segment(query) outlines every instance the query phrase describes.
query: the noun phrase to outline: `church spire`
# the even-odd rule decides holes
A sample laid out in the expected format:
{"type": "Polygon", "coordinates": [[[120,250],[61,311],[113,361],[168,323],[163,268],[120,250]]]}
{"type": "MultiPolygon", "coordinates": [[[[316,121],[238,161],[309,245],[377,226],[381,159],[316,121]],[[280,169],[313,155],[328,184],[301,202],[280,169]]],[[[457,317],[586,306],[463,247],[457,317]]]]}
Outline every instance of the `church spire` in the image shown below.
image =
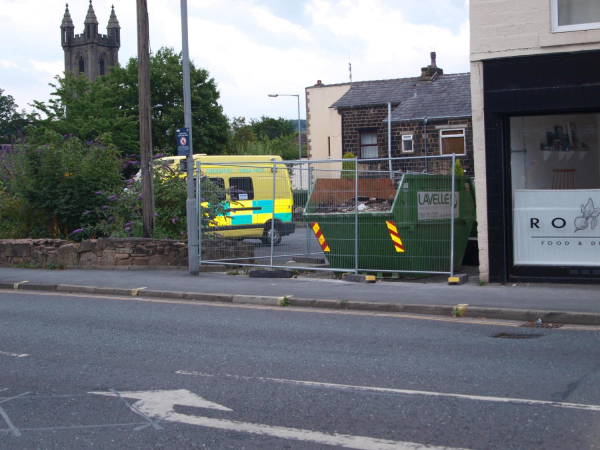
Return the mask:
{"type": "Polygon", "coordinates": [[[93,8],[92,4],[92,0],[90,0],[90,2],[88,10],[84,24],[86,25],[91,24],[98,24],[98,21],[93,8]]]}
{"type": "Polygon", "coordinates": [[[119,29],[121,28],[118,21],[114,8],[114,5],[112,5],[111,15],[110,16],[108,24],[107,29],[119,29]]]}
{"type": "Polygon", "coordinates": [[[68,3],[67,3],[61,26],[61,28],[74,28],[73,22],[68,8],[68,3]]]}

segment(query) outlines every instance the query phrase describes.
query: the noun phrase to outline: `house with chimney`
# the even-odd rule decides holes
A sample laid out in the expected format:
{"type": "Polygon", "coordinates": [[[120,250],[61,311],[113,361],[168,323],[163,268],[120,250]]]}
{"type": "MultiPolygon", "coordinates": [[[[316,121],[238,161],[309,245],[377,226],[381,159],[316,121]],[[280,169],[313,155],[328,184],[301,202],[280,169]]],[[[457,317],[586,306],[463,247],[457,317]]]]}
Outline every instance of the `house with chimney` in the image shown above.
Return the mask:
{"type": "MultiPolygon", "coordinates": [[[[470,73],[446,74],[436,63],[436,54],[431,52],[431,64],[422,68],[420,77],[359,82],[331,85],[318,84],[306,89],[308,149],[310,160],[338,159],[349,152],[363,160],[392,157],[431,156],[456,154],[467,174],[474,176],[470,80],[470,73]],[[339,94],[338,98],[327,106],[326,102],[339,94]]],[[[373,169],[373,162],[366,161],[363,165],[373,169]]],[[[387,162],[378,164],[386,165],[382,170],[387,170],[387,162]]]]}

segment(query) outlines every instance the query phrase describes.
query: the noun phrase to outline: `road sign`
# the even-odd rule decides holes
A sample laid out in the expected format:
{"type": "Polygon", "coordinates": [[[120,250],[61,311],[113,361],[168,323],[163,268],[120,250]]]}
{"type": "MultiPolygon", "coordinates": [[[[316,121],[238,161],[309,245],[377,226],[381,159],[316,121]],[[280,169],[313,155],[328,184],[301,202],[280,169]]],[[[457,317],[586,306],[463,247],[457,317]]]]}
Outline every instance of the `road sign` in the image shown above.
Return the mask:
{"type": "Polygon", "coordinates": [[[176,130],[177,144],[177,152],[178,156],[190,156],[190,147],[191,145],[189,137],[189,128],[181,128],[176,130]]]}

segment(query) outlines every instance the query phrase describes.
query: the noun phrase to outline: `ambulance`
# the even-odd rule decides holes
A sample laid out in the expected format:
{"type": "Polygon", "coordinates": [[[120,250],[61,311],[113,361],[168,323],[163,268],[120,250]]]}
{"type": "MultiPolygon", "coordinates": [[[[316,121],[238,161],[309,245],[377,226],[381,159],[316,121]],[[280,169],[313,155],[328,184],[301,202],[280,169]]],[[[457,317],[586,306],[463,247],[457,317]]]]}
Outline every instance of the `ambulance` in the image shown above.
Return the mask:
{"type": "MultiPolygon", "coordinates": [[[[194,154],[195,167],[200,167],[202,177],[206,177],[212,183],[202,183],[202,189],[213,189],[220,194],[220,200],[226,214],[217,216],[202,232],[215,233],[222,237],[238,239],[261,239],[264,244],[278,245],[284,236],[294,233],[296,224],[292,221],[293,205],[293,194],[288,169],[279,156],[262,155],[235,156],[194,154]]],[[[186,157],[180,156],[158,158],[157,163],[167,164],[175,171],[180,171],[180,165],[186,157]]],[[[202,198],[210,197],[205,193],[201,193],[202,198]]],[[[203,202],[202,207],[209,207],[208,203],[203,202]]]]}

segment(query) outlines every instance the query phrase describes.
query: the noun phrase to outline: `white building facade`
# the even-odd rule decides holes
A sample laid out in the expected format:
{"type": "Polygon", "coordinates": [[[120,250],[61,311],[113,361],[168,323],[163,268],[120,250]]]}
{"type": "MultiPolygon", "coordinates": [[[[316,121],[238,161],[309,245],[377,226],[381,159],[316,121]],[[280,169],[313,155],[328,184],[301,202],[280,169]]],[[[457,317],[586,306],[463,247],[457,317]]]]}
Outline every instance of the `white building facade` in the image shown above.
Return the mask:
{"type": "Polygon", "coordinates": [[[471,37],[471,92],[481,280],[494,282],[535,281],[600,282],[600,125],[600,0],[470,0],[471,37]]]}

